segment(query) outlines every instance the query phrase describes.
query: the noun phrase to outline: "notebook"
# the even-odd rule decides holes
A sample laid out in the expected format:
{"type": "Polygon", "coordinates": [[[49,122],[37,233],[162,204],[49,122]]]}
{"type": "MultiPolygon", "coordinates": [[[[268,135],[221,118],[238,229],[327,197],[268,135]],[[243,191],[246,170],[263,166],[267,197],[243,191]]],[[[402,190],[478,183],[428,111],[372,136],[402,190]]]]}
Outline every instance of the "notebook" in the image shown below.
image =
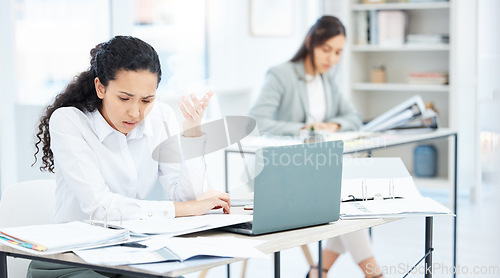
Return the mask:
{"type": "Polygon", "coordinates": [[[266,147],[256,153],[262,159],[255,159],[258,164],[260,160],[263,165],[256,165],[256,169],[262,166],[262,172],[254,179],[254,194],[253,221],[226,227],[223,230],[251,235],[256,235],[322,224],[339,220],[343,154],[343,141],[334,141],[275,147],[266,147]]]}
{"type": "Polygon", "coordinates": [[[125,230],[108,229],[76,221],[67,223],[14,227],[4,228],[0,228],[0,243],[32,254],[46,255],[65,252],[83,248],[108,245],[125,241],[129,239],[129,232],[125,230]]]}

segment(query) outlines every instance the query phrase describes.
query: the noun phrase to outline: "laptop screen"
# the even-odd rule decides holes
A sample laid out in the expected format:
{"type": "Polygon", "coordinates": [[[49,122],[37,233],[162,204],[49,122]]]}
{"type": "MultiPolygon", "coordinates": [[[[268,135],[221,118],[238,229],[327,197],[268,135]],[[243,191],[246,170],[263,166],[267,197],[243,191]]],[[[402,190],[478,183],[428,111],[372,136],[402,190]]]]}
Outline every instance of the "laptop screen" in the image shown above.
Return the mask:
{"type": "Polygon", "coordinates": [[[342,173],[343,141],[331,141],[296,145],[264,148],[257,153],[256,163],[262,163],[255,168],[262,168],[260,174],[255,178],[254,189],[253,234],[258,234],[328,223],[339,219],[340,200],[342,173]]]}

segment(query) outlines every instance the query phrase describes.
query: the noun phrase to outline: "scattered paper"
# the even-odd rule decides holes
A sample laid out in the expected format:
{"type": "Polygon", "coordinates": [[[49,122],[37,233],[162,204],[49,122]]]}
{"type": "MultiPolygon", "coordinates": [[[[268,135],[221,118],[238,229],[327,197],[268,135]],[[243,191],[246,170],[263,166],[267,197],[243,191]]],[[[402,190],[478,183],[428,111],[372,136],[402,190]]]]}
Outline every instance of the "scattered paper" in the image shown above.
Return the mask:
{"type": "Polygon", "coordinates": [[[421,198],[395,199],[368,201],[354,202],[342,202],[340,208],[340,217],[343,219],[366,218],[397,218],[405,216],[424,216],[447,215],[453,215],[449,209],[436,201],[426,197],[421,198]]]}
{"type": "Polygon", "coordinates": [[[255,247],[265,242],[261,240],[243,239],[229,236],[227,237],[207,237],[185,238],[176,237],[170,238],[163,236],[155,236],[150,239],[140,243],[148,248],[141,248],[116,246],[75,251],[76,254],[88,263],[113,266],[118,265],[124,265],[150,263],[170,261],[183,261],[197,258],[201,256],[223,257],[258,258],[267,258],[267,256],[255,247]]]}

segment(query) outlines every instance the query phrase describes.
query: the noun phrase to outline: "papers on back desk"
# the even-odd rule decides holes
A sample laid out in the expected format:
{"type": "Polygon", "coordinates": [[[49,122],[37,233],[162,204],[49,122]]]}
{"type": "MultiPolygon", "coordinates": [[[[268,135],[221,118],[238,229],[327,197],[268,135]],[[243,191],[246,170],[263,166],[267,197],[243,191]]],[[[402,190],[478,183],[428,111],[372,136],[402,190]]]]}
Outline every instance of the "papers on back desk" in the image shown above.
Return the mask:
{"type": "Polygon", "coordinates": [[[421,198],[386,199],[388,200],[361,201],[357,202],[345,202],[340,205],[340,218],[345,219],[372,218],[394,218],[406,216],[424,216],[447,215],[452,215],[451,211],[446,207],[436,201],[429,198],[419,197],[421,198]]]}

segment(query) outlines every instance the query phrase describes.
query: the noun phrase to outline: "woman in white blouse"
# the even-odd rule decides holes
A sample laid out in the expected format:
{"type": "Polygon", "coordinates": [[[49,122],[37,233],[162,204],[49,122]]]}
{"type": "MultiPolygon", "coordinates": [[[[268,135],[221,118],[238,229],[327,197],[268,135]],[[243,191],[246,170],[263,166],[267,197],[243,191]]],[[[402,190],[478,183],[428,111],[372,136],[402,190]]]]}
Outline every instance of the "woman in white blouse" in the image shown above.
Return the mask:
{"type": "MultiPolygon", "coordinates": [[[[259,97],[250,112],[250,116],[256,119],[259,131],[266,134],[279,135],[298,135],[301,130],[313,127],[315,131],[333,132],[358,130],[362,123],[359,115],[355,108],[342,94],[336,86],[333,67],[339,62],[346,40],[345,28],[338,18],[331,16],[323,16],[311,27],[298,51],[290,61],[274,67],[267,72],[265,81],[259,97]]],[[[318,268],[326,278],[330,268],[341,254],[348,251],[367,277],[382,277],[372,251],[367,230],[364,230],[329,239],[323,251],[323,263],[322,267],[312,266],[306,277],[318,277],[318,268]]]]}
{"type": "MultiPolygon", "coordinates": [[[[206,167],[204,156],[206,137],[201,131],[200,123],[213,92],[207,93],[201,100],[191,95],[190,100],[184,96],[178,104],[184,118],[182,135],[173,112],[170,107],[155,100],[156,90],[161,78],[161,69],[157,53],[150,45],[137,38],[126,36],[118,36],[91,49],[90,68],[76,77],[45,111],[38,128],[35,158],[38,152],[42,153],[42,169],[56,173],[56,207],[54,221],[58,223],[93,218],[101,220],[108,211],[108,219],[122,217],[126,219],[171,218],[179,216],[200,215],[214,209],[222,208],[225,213],[230,213],[229,194],[216,191],[206,192],[206,167]],[[158,180],[171,200],[159,201],[145,200],[158,180]],[[169,149],[161,150],[167,141],[169,149]]],[[[108,273],[104,274],[85,269],[33,261],[29,267],[28,277],[109,277],[108,273]]]]}

